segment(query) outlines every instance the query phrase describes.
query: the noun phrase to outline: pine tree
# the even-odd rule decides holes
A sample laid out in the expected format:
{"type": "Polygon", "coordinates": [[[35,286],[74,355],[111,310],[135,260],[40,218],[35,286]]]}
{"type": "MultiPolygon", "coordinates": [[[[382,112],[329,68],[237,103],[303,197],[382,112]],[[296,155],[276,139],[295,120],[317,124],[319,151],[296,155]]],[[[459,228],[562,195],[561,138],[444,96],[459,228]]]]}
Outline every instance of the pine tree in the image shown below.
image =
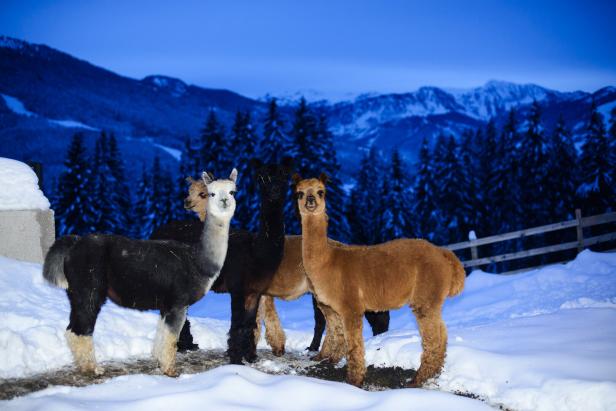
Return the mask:
{"type": "Polygon", "coordinates": [[[522,223],[523,219],[521,208],[521,189],[520,182],[522,169],[519,160],[520,156],[518,146],[520,139],[518,128],[517,113],[515,109],[511,109],[508,115],[508,119],[504,126],[500,140],[497,146],[497,160],[494,165],[497,169],[494,182],[499,185],[499,193],[492,193],[498,203],[500,210],[500,221],[494,221],[494,233],[499,233],[511,231],[524,228],[522,223]]]}
{"type": "Polygon", "coordinates": [[[561,116],[552,134],[549,142],[548,159],[547,191],[548,201],[548,209],[551,215],[550,220],[557,221],[568,219],[573,217],[573,213],[575,201],[575,191],[577,187],[577,180],[576,182],[578,163],[577,154],[571,134],[566,128],[563,117],[561,116]]]}
{"type": "Polygon", "coordinates": [[[263,126],[263,138],[260,143],[258,149],[259,158],[266,164],[280,163],[290,148],[290,141],[289,137],[284,131],[284,124],[281,118],[275,98],[269,100],[268,113],[263,126]]]}
{"type": "Polygon", "coordinates": [[[95,221],[95,217],[92,213],[88,203],[93,200],[90,195],[89,185],[91,176],[84,143],[83,134],[77,133],[72,138],[64,164],[66,169],[61,175],[58,182],[57,196],[53,205],[55,212],[58,235],[75,234],[81,235],[92,231],[92,227],[95,221]]]}
{"type": "Polygon", "coordinates": [[[114,233],[125,235],[130,233],[131,209],[131,196],[127,185],[123,160],[121,156],[115,135],[111,133],[108,138],[107,153],[107,165],[110,172],[112,191],[112,214],[114,229],[114,233]]]}
{"type": "Polygon", "coordinates": [[[410,198],[409,187],[406,168],[398,150],[393,150],[391,160],[391,171],[383,180],[387,182],[382,197],[385,206],[382,210],[383,217],[382,236],[382,240],[386,241],[398,238],[408,237],[411,230],[411,217],[409,212],[410,198]]]}
{"type": "Polygon", "coordinates": [[[244,113],[237,111],[229,141],[234,151],[235,166],[238,170],[237,190],[236,199],[239,206],[236,210],[232,223],[236,227],[253,231],[258,229],[259,196],[256,188],[257,186],[251,177],[252,173],[250,162],[256,156],[255,149],[258,142],[252,123],[251,117],[248,112],[244,113]]]}
{"type": "Polygon", "coordinates": [[[543,224],[549,219],[549,213],[547,199],[547,140],[544,134],[541,124],[541,109],[538,102],[534,101],[532,105],[528,121],[529,124],[526,132],[522,134],[519,159],[521,167],[520,177],[521,195],[521,204],[523,205],[526,224],[531,227],[543,224]]]}
{"type": "Polygon", "coordinates": [[[93,157],[91,161],[92,166],[91,182],[89,186],[92,198],[97,200],[91,202],[90,207],[95,216],[95,220],[93,224],[93,231],[101,233],[115,233],[117,225],[114,219],[114,198],[115,196],[112,177],[108,159],[109,151],[109,142],[106,134],[103,130],[97,140],[93,157]]]}
{"type": "Polygon", "coordinates": [[[433,218],[433,213],[436,208],[436,187],[434,179],[433,157],[428,142],[427,138],[424,138],[420,149],[418,163],[418,168],[415,181],[413,216],[416,222],[415,227],[415,236],[432,240],[434,231],[433,218]]]}
{"type": "Polygon", "coordinates": [[[461,182],[460,191],[465,193],[466,201],[459,205],[460,211],[463,219],[460,223],[461,227],[460,230],[466,236],[470,230],[476,230],[480,222],[477,215],[477,210],[480,204],[478,171],[479,167],[477,145],[475,141],[475,135],[472,130],[467,130],[462,133],[459,151],[459,159],[460,170],[462,178],[461,182]]]}
{"type": "Polygon", "coordinates": [[[348,206],[348,219],[351,231],[351,242],[358,244],[376,244],[380,242],[381,232],[381,227],[377,222],[382,215],[382,202],[380,196],[371,195],[378,186],[379,182],[384,181],[385,177],[383,174],[383,162],[381,156],[373,145],[369,152],[365,153],[361,161],[356,183],[350,194],[350,200],[348,206]]]}
{"type": "Polygon", "coordinates": [[[614,209],[616,202],[615,184],[612,178],[616,164],[610,153],[611,149],[606,133],[602,116],[597,110],[596,105],[593,100],[590,119],[586,132],[586,137],[580,158],[581,180],[577,190],[577,195],[582,208],[582,212],[587,215],[603,213],[614,209]]]}
{"type": "Polygon", "coordinates": [[[133,231],[132,235],[136,238],[140,238],[144,239],[149,237],[154,230],[154,223],[156,214],[155,205],[155,200],[153,190],[152,177],[144,165],[137,189],[136,208],[134,216],[136,220],[133,226],[133,231]]]}
{"type": "Polygon", "coordinates": [[[217,116],[214,110],[210,110],[204,127],[201,133],[201,168],[205,171],[211,172],[217,175],[225,175],[231,171],[231,159],[228,150],[228,146],[226,143],[224,127],[219,121],[217,116]]]}
{"type": "Polygon", "coordinates": [[[485,128],[484,132],[478,131],[477,136],[480,145],[479,152],[479,189],[481,201],[478,204],[478,218],[479,222],[477,229],[479,235],[484,236],[494,234],[493,222],[499,218],[498,213],[499,204],[495,203],[493,196],[492,185],[495,179],[494,161],[495,163],[498,153],[497,132],[494,120],[491,118],[485,128]]]}

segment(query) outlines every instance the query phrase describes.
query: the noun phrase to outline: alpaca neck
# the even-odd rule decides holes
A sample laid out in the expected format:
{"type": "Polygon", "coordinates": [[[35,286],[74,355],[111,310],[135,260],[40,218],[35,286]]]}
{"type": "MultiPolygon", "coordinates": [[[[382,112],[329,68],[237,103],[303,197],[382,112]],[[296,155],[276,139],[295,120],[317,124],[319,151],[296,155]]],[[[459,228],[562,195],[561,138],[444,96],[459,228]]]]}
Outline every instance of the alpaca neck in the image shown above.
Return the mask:
{"type": "Polygon", "coordinates": [[[318,214],[301,214],[302,232],[302,252],[304,264],[307,267],[313,264],[317,261],[326,261],[331,251],[328,245],[327,234],[328,225],[326,212],[318,214]]]}
{"type": "Polygon", "coordinates": [[[209,277],[217,278],[223,265],[227,252],[229,232],[229,226],[230,220],[225,218],[221,218],[210,213],[208,213],[205,219],[201,240],[201,262],[203,266],[202,272],[204,276],[209,277]]]}
{"type": "Polygon", "coordinates": [[[260,217],[259,230],[257,234],[258,242],[264,244],[272,244],[276,246],[281,245],[284,240],[285,229],[284,224],[284,207],[283,203],[272,203],[268,204],[262,203],[260,213],[260,217]]]}

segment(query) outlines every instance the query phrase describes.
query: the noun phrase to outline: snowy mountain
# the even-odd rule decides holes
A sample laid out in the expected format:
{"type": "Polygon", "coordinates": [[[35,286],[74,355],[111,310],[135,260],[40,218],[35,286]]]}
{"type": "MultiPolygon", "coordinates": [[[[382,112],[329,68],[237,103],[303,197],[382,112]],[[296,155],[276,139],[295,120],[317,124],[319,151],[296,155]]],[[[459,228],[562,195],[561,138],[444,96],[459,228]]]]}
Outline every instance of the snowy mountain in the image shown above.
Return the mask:
{"type": "MultiPolygon", "coordinates": [[[[90,146],[101,129],[115,132],[126,159],[129,173],[140,173],[143,163],[150,164],[154,155],[159,155],[167,167],[177,167],[178,155],[186,136],[196,137],[203,126],[207,112],[214,108],[224,124],[229,127],[236,110],[250,110],[258,123],[265,113],[266,103],[264,99],[254,100],[227,90],[204,88],[187,84],[180,79],[159,75],[148,76],[140,80],[124,77],[44,45],[38,45],[7,37],[0,37],[0,155],[26,161],[44,162],[47,177],[58,175],[71,135],[77,131],[84,132],[90,146]]],[[[308,100],[312,106],[328,115],[330,127],[336,137],[336,148],[345,173],[351,175],[364,151],[374,144],[385,152],[398,147],[409,162],[415,161],[422,138],[433,139],[442,133],[458,136],[465,130],[483,125],[492,117],[501,123],[510,108],[518,108],[522,118],[534,99],[541,103],[544,113],[544,127],[549,132],[561,114],[580,139],[594,98],[603,114],[607,115],[616,104],[616,87],[606,87],[593,93],[579,92],[561,92],[530,84],[523,85],[491,80],[483,86],[467,90],[447,90],[435,87],[423,87],[413,92],[397,94],[367,94],[338,101],[326,101],[318,91],[308,91],[308,100]]],[[[290,126],[292,118],[292,110],[300,94],[291,93],[281,96],[282,112],[290,126]]]]}

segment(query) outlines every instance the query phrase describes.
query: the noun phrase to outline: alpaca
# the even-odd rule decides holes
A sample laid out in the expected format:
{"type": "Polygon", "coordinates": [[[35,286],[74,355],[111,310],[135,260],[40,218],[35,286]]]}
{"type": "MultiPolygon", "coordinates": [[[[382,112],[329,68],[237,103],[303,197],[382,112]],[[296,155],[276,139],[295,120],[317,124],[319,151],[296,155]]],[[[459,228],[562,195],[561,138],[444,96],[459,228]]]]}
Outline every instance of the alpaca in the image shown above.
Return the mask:
{"type": "MultiPolygon", "coordinates": [[[[174,240],[189,244],[196,243],[200,240],[204,220],[206,215],[207,201],[209,197],[206,186],[202,179],[195,180],[191,177],[187,177],[186,181],[190,183],[187,197],[184,201],[184,208],[193,212],[198,216],[199,220],[173,220],[156,229],[149,238],[152,240],[174,240]]],[[[257,317],[257,323],[266,322],[266,340],[271,347],[274,355],[279,356],[284,354],[284,336],[272,297],[263,295],[260,300],[257,317]],[[278,342],[282,339],[282,343],[278,342]]],[[[187,318],[180,334],[177,345],[179,352],[196,350],[200,347],[195,343],[190,330],[190,322],[187,318]]],[[[212,288],[215,293],[222,287],[224,275],[218,277],[212,288]]],[[[261,330],[258,326],[255,330],[255,345],[260,340],[261,330]]],[[[229,232],[239,231],[231,228],[229,232]]]]}
{"type": "Polygon", "coordinates": [[[452,252],[420,239],[400,239],[372,246],[356,246],[330,243],[327,238],[326,189],[327,176],[323,173],[319,178],[304,179],[296,174],[293,178],[295,185],[295,194],[301,218],[302,232],[302,256],[305,269],[317,299],[338,338],[342,335],[346,344],[346,354],[348,366],[347,379],[352,385],[361,386],[365,376],[365,356],[362,334],[362,316],[366,310],[379,311],[401,308],[406,305],[411,307],[416,317],[422,339],[422,349],[421,364],[410,386],[421,386],[429,379],[438,375],[443,367],[446,352],[447,332],[441,313],[445,297],[458,295],[464,287],[465,272],[458,258],[452,252]]]}
{"type": "MultiPolygon", "coordinates": [[[[265,322],[265,339],[272,349],[273,355],[282,355],[285,351],[285,335],[276,312],[273,297],[287,301],[291,301],[311,292],[302,263],[301,243],[301,236],[293,235],[285,236],[284,255],[270,285],[261,298],[257,315],[257,327],[255,331],[256,343],[261,335],[261,322],[265,322]]],[[[205,213],[205,207],[207,200],[207,191],[202,181],[188,177],[186,181],[190,182],[189,193],[184,202],[184,207],[199,215],[200,220],[205,213]]],[[[314,333],[311,344],[307,347],[308,351],[318,351],[326,324],[325,319],[313,295],[312,300],[315,320],[314,333]]],[[[378,335],[387,331],[389,327],[389,311],[379,312],[369,312],[364,313],[372,330],[372,335],[378,335]]],[[[185,224],[179,223],[171,230],[164,226],[162,228],[165,232],[177,230],[180,237],[184,233],[198,231],[199,222],[188,220],[185,224]]],[[[178,347],[190,346],[193,340],[188,319],[178,342],[178,347]]],[[[323,345],[327,352],[321,351],[314,359],[318,360],[331,358],[333,341],[323,345]]],[[[338,350],[338,357],[342,359],[343,351],[338,350]]],[[[174,237],[162,237],[156,233],[159,238],[177,239],[174,237]]],[[[217,290],[217,284],[214,284],[213,291],[217,290]]],[[[217,282],[222,281],[220,276],[217,282]]]]}
{"type": "Polygon", "coordinates": [[[235,168],[228,179],[215,180],[204,172],[203,177],[211,197],[207,207],[207,213],[200,244],[190,245],[172,241],[134,240],[122,236],[93,234],[78,238],[70,236],[61,238],[55,242],[46,257],[43,272],[44,278],[52,284],[66,289],[71,308],[70,319],[66,334],[67,341],[78,369],[84,373],[101,373],[96,363],[92,337],[97,317],[101,307],[108,298],[120,306],[141,310],[160,310],[160,319],[154,342],[153,353],[162,372],[169,376],[176,376],[175,363],[177,339],[185,319],[187,307],[202,298],[208,291],[220,273],[227,251],[230,222],[235,210],[235,192],[237,173],[235,168]]]}
{"type": "MultiPolygon", "coordinates": [[[[285,336],[273,302],[273,297],[288,301],[294,300],[307,293],[311,292],[302,263],[301,246],[301,236],[289,235],[285,237],[283,258],[269,286],[260,300],[257,318],[257,325],[255,336],[257,343],[261,334],[261,321],[265,322],[266,340],[275,355],[282,355],[285,351],[285,336]]],[[[195,212],[200,216],[204,214],[207,192],[205,187],[201,181],[187,178],[190,183],[189,194],[185,201],[185,208],[195,212]]],[[[326,324],[324,317],[313,296],[313,302],[315,321],[314,335],[309,347],[307,347],[309,351],[318,351],[326,324]]],[[[383,312],[366,312],[366,317],[373,331],[373,335],[377,335],[387,331],[389,323],[389,311],[383,312]]],[[[324,345],[325,352],[322,351],[314,358],[318,360],[332,358],[333,340],[324,345]]],[[[183,328],[179,344],[189,344],[193,342],[187,319],[187,325],[183,328]]],[[[217,282],[221,281],[225,274],[221,274],[217,282]]],[[[217,290],[217,284],[214,284],[213,291],[217,290]]],[[[181,228],[184,233],[187,228],[181,228]]],[[[192,224],[199,224],[195,220],[192,224]]],[[[328,334],[332,333],[331,329],[328,334]]]]}

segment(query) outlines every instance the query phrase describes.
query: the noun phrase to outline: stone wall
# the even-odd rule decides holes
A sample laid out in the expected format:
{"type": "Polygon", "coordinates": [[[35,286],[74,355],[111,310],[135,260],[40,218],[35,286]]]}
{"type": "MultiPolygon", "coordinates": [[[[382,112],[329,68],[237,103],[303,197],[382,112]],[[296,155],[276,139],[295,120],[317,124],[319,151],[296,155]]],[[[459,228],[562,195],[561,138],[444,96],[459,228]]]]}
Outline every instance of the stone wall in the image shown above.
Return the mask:
{"type": "Polygon", "coordinates": [[[49,210],[0,210],[0,255],[19,260],[39,263],[43,263],[45,255],[55,240],[55,234],[54,211],[49,210]]]}

